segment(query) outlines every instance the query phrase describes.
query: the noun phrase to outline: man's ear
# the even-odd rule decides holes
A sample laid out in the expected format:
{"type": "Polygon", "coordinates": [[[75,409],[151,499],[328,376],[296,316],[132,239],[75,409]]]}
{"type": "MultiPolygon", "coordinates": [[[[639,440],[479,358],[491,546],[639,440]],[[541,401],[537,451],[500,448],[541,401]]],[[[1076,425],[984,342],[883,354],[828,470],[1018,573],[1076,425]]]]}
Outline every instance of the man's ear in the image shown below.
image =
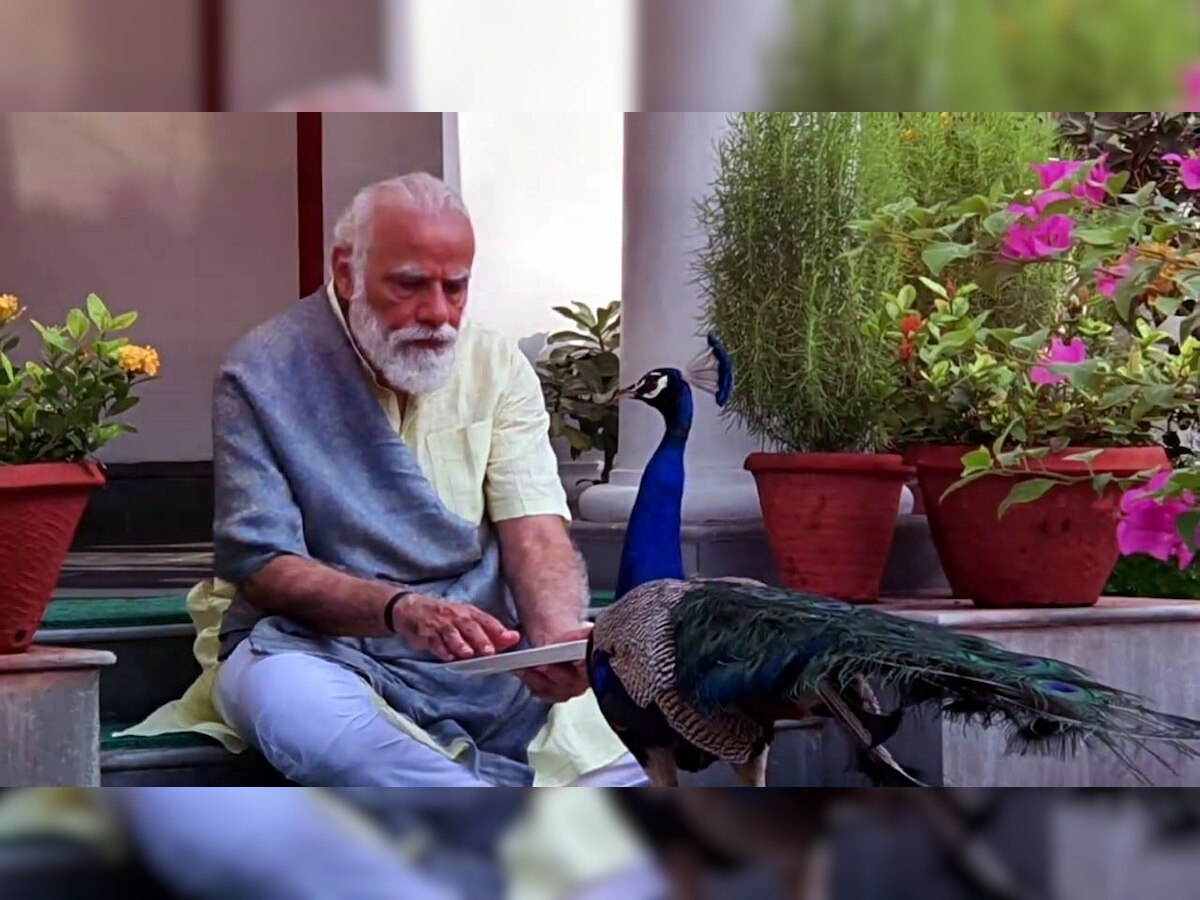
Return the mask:
{"type": "Polygon", "coordinates": [[[340,246],[333,248],[330,255],[330,264],[333,283],[338,296],[345,301],[352,299],[354,292],[354,283],[351,260],[352,250],[346,247],[340,246]]]}

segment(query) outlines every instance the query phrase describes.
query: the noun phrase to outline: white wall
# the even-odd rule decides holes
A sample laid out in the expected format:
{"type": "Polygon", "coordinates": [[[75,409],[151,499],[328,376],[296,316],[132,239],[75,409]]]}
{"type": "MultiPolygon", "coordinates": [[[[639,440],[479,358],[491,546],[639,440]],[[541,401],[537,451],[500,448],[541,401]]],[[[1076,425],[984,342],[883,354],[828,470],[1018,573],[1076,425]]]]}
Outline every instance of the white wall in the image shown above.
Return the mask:
{"type": "Polygon", "coordinates": [[[556,330],[566,322],[550,309],[577,299],[594,306],[621,298],[623,121],[621,113],[490,113],[460,112],[458,118],[462,189],[476,228],[477,252],[468,316],[518,339],[535,332],[556,330]]]}

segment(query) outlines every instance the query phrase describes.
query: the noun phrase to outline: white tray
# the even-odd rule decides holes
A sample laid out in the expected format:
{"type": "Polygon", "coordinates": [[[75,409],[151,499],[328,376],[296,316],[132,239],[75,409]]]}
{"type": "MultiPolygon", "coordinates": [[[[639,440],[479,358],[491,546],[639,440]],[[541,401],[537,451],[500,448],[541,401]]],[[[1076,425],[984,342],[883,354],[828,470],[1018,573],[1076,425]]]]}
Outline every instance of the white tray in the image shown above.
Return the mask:
{"type": "Polygon", "coordinates": [[[549,664],[578,661],[585,659],[587,640],[582,639],[531,649],[505,652],[489,656],[475,657],[442,664],[449,670],[469,674],[489,674],[507,672],[549,664]]]}

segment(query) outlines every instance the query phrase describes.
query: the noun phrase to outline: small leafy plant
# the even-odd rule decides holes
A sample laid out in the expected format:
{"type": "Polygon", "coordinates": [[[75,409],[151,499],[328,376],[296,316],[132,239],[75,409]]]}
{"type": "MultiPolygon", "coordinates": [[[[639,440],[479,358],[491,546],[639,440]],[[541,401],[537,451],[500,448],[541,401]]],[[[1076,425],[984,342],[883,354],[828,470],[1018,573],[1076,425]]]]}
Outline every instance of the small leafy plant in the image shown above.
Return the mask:
{"type": "Polygon", "coordinates": [[[555,311],[570,321],[576,327],[552,333],[547,339],[548,355],[536,365],[551,423],[550,435],[567,440],[572,460],[586,452],[595,450],[604,454],[599,483],[608,482],[617,451],[619,416],[619,402],[615,395],[619,388],[620,302],[614,301],[594,311],[578,300],[570,306],[554,307],[555,311]]]}
{"type": "Polygon", "coordinates": [[[0,464],[13,465],[44,462],[75,462],[84,460],[120,434],[135,431],[131,425],[111,420],[134,407],[139,402],[133,388],[157,375],[161,364],[154,348],[134,345],[118,333],[132,326],[138,317],[136,311],[113,316],[98,296],[89,294],[84,309],[71,309],[64,325],[50,326],[31,321],[42,342],[40,358],[18,367],[8,355],[18,346],[19,336],[5,334],[24,312],[15,296],[0,294],[0,464]]]}

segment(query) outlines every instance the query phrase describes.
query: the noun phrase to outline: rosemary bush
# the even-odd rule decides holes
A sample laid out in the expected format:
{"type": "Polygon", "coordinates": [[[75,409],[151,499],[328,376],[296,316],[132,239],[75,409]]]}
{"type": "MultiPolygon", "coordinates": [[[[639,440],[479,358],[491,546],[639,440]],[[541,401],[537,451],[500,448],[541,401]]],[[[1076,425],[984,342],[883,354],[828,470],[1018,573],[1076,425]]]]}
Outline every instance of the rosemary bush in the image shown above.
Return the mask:
{"type": "Polygon", "coordinates": [[[694,264],[706,302],[706,324],[719,334],[731,358],[738,386],[727,410],[742,419],[750,432],[789,451],[839,452],[869,449],[879,410],[876,376],[884,349],[880,342],[866,342],[861,329],[868,294],[863,285],[884,255],[870,251],[852,259],[848,254],[849,224],[867,207],[862,196],[872,182],[856,165],[863,134],[858,113],[736,113],[717,148],[718,171],[709,196],[699,205],[698,215],[705,237],[694,264]]]}

